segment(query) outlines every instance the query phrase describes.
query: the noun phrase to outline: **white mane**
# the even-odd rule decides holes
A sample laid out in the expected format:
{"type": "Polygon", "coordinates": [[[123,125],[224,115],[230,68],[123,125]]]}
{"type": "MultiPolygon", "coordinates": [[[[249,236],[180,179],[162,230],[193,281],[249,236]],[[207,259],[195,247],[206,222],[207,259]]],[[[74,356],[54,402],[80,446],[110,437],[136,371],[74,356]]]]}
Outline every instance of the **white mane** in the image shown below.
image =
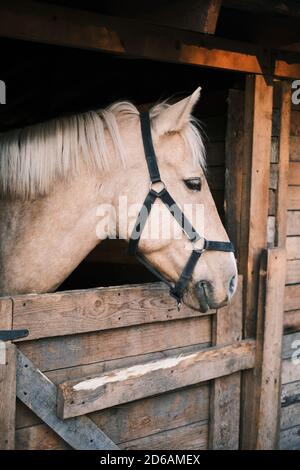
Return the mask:
{"type": "MultiPolygon", "coordinates": [[[[47,122],[0,134],[0,198],[24,199],[30,199],[48,194],[56,179],[66,178],[72,173],[78,171],[79,163],[83,160],[90,166],[103,172],[108,171],[112,160],[108,153],[105,138],[105,130],[107,130],[113,143],[115,152],[121,163],[126,167],[126,150],[122,142],[118,126],[118,118],[137,118],[139,113],[136,107],[130,102],[118,102],[102,110],[91,111],[71,116],[54,119],[47,122]]],[[[203,142],[196,125],[196,120],[193,118],[181,133],[186,143],[190,146],[194,158],[204,169],[205,165],[205,152],[203,142]]],[[[150,111],[151,118],[155,117],[163,108],[169,106],[165,101],[153,107],[150,111]]]]}

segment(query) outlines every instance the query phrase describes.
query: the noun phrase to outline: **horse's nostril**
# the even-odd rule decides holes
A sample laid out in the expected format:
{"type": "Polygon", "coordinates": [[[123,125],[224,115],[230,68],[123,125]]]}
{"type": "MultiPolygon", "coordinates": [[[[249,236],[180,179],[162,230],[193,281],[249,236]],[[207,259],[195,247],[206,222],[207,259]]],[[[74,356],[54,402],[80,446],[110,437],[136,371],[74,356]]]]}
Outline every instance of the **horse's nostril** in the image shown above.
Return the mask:
{"type": "Polygon", "coordinates": [[[235,289],[236,283],[236,276],[234,275],[231,279],[229,285],[229,293],[232,294],[233,294],[235,289]]]}
{"type": "Polygon", "coordinates": [[[207,293],[208,290],[209,292],[212,288],[211,283],[207,281],[203,280],[198,283],[201,288],[207,293]]]}

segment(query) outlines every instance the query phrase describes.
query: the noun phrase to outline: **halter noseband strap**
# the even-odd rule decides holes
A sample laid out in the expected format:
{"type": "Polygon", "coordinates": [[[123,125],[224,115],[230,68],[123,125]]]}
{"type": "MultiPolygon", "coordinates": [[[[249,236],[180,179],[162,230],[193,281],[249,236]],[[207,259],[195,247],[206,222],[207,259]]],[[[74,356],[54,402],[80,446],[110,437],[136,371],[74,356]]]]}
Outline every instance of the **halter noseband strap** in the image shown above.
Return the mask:
{"type": "Polygon", "coordinates": [[[129,255],[136,255],[139,260],[156,276],[170,287],[170,293],[177,301],[179,307],[186,287],[193,274],[196,265],[203,252],[207,250],[234,252],[234,248],[231,242],[208,241],[197,232],[171,196],[161,178],[153,145],[151,133],[150,116],[145,112],[140,114],[141,130],[145,155],[151,182],[149,191],[136,221],[129,243],[128,251],[129,255]],[[166,279],[162,274],[149,264],[147,260],[137,252],[139,240],[153,205],[157,198],[162,201],[177,221],[188,238],[194,245],[194,247],[183,270],[176,283],[173,283],[166,279]],[[203,243],[200,249],[195,247],[195,244],[201,240],[203,243]],[[159,182],[160,190],[154,190],[159,182]]]}

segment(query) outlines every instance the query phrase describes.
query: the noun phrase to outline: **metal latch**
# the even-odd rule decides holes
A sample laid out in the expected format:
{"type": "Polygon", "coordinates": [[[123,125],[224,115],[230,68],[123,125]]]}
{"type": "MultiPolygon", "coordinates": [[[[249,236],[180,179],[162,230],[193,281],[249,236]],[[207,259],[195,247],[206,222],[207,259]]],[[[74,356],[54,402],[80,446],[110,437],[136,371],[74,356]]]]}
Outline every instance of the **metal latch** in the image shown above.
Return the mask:
{"type": "Polygon", "coordinates": [[[0,341],[13,341],[22,338],[26,337],[29,335],[29,331],[26,329],[21,329],[19,330],[0,330],[0,341]]]}

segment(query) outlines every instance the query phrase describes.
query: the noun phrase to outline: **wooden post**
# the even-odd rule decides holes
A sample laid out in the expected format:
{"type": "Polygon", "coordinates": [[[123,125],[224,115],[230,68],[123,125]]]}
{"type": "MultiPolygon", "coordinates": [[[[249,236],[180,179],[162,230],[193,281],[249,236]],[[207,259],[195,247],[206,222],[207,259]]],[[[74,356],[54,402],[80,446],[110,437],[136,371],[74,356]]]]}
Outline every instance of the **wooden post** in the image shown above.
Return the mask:
{"type": "MultiPolygon", "coordinates": [[[[212,382],[210,398],[210,414],[209,437],[209,449],[219,449],[234,450],[238,449],[239,445],[240,413],[240,397],[241,375],[240,371],[228,376],[216,379],[212,382]]],[[[239,289],[237,292],[230,305],[219,310],[214,318],[213,333],[213,341],[216,346],[220,346],[223,344],[233,343],[241,340],[242,334],[242,289],[239,289]]],[[[242,283],[242,277],[239,275],[239,283],[242,283]]]]}
{"type": "MultiPolygon", "coordinates": [[[[0,426],[0,449],[4,449],[9,450],[14,449],[15,443],[15,421],[16,399],[16,355],[15,346],[8,342],[6,343],[0,341],[0,426]]],[[[4,298],[0,300],[0,329],[11,329],[12,325],[12,300],[8,298],[4,298]]]]}
{"type": "Polygon", "coordinates": [[[291,84],[288,80],[281,83],[280,129],[279,134],[278,180],[278,185],[276,195],[275,231],[275,240],[276,246],[282,247],[286,246],[287,220],[288,178],[289,180],[289,153],[290,131],[291,105],[291,84]]]}
{"type": "MultiPolygon", "coordinates": [[[[243,185],[240,242],[240,260],[241,272],[244,276],[244,337],[255,337],[256,331],[257,301],[259,265],[261,250],[267,247],[268,201],[270,166],[273,95],[273,85],[262,76],[249,76],[246,83],[244,129],[243,180],[243,185]]],[[[256,370],[247,372],[243,375],[242,400],[241,441],[241,448],[253,449],[255,445],[257,432],[255,418],[257,404],[255,398],[257,392],[255,377],[256,370]]]]}
{"type": "Polygon", "coordinates": [[[256,448],[265,450],[270,449],[276,449],[278,446],[280,415],[281,370],[284,300],[286,261],[286,253],[284,248],[274,248],[263,252],[261,265],[262,271],[261,286],[262,294],[260,297],[262,301],[261,310],[261,320],[258,325],[257,338],[262,337],[263,341],[261,347],[257,349],[257,357],[259,372],[258,377],[260,377],[258,385],[260,392],[257,418],[257,433],[256,448]]]}

